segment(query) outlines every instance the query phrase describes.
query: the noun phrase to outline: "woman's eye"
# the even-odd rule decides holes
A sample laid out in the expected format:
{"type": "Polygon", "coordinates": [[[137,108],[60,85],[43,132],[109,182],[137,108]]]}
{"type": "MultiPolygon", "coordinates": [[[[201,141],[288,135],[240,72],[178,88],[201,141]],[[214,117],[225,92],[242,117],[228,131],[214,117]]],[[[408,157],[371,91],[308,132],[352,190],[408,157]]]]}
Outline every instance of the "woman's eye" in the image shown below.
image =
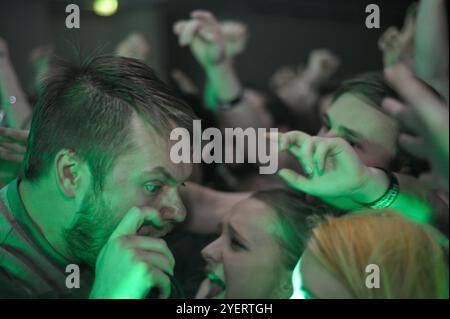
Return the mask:
{"type": "Polygon", "coordinates": [[[154,194],[158,192],[162,187],[161,185],[149,183],[147,184],[145,184],[144,187],[145,191],[150,194],[154,194]]]}
{"type": "Polygon", "coordinates": [[[243,250],[247,248],[242,244],[242,243],[235,239],[232,239],[231,242],[231,246],[233,249],[234,250],[243,250]]]}

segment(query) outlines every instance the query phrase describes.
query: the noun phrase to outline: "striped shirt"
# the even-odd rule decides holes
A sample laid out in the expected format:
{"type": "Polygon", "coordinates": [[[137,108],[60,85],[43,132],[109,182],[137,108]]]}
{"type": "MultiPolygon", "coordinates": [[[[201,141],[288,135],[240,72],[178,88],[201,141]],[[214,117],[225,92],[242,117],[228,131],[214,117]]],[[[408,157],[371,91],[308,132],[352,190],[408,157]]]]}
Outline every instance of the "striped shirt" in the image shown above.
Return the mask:
{"type": "Polygon", "coordinates": [[[16,180],[0,190],[0,296],[15,298],[83,298],[88,296],[92,280],[88,279],[92,274],[87,271],[81,271],[80,288],[67,288],[66,280],[70,272],[66,273],[66,268],[70,263],[53,248],[33,222],[26,210],[21,200],[18,188],[19,182],[16,180]]]}

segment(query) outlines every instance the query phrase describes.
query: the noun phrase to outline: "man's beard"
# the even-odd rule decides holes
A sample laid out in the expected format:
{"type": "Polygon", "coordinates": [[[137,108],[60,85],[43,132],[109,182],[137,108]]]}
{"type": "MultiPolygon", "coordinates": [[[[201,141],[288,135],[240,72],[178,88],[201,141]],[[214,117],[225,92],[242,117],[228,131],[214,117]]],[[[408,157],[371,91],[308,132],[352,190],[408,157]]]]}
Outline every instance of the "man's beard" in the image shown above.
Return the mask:
{"type": "Polygon", "coordinates": [[[94,269],[97,257],[103,247],[109,238],[117,224],[114,219],[114,214],[111,207],[102,199],[101,192],[97,192],[92,188],[85,196],[81,208],[77,213],[75,223],[70,229],[66,230],[64,234],[67,248],[74,259],[94,269]]]}

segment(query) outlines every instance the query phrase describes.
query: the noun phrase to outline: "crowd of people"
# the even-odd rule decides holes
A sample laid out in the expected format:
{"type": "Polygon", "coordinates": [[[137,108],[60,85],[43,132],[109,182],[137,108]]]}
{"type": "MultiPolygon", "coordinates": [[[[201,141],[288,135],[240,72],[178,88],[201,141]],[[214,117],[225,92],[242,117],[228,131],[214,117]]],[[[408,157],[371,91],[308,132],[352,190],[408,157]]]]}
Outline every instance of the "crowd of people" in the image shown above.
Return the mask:
{"type": "MultiPolygon", "coordinates": [[[[110,55],[89,56],[74,64],[54,56],[51,46],[34,49],[30,59],[36,71],[32,97],[28,98],[20,86],[9,58],[7,43],[0,38],[0,200],[0,298],[212,298],[216,299],[361,298],[448,298],[449,164],[448,3],[444,0],[420,0],[407,10],[403,29],[388,28],[378,42],[383,58],[384,70],[355,75],[335,86],[330,80],[344,62],[329,49],[313,50],[304,65],[280,67],[268,82],[271,91],[263,92],[243,86],[233,60],[247,48],[250,29],[241,21],[219,21],[212,12],[197,10],[172,27],[181,47],[187,47],[204,72],[205,82],[201,88],[183,70],[173,70],[171,85],[162,82],[145,61],[152,48],[143,35],[134,32],[110,55]],[[210,128],[278,128],[278,134],[267,134],[267,143],[277,143],[279,170],[275,175],[258,174],[259,163],[226,163],[206,164],[174,163],[171,159],[171,129],[182,127],[191,132],[194,119],[200,119],[210,128]],[[76,288],[67,285],[67,265],[78,265],[81,280],[76,288]]],[[[224,143],[237,157],[239,149],[224,143]]]]}

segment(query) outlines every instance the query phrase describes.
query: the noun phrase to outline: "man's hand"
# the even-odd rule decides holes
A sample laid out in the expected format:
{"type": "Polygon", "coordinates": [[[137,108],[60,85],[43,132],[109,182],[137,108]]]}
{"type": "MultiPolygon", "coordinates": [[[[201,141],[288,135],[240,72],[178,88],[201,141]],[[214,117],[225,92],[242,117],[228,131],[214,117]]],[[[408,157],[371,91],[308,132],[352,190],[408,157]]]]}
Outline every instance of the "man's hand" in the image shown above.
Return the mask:
{"type": "Polygon", "coordinates": [[[335,54],[330,51],[326,49],[316,49],[310,53],[307,67],[305,71],[305,75],[310,84],[317,87],[331,78],[331,77],[336,71],[341,63],[339,58],[335,54]]]}
{"type": "Polygon", "coordinates": [[[205,68],[213,66],[222,62],[226,59],[224,37],[219,23],[211,12],[198,10],[191,13],[191,20],[177,22],[174,26],[174,32],[179,38],[179,44],[182,46],[189,46],[193,54],[199,63],[205,68]]]}
{"type": "Polygon", "coordinates": [[[116,50],[117,55],[137,59],[145,62],[150,55],[151,47],[144,35],[138,32],[134,32],[129,34],[126,38],[117,45],[116,50]]]}
{"type": "Polygon", "coordinates": [[[400,146],[412,155],[430,162],[432,169],[431,173],[434,178],[427,177],[425,180],[432,181],[444,190],[448,191],[448,186],[449,168],[448,164],[449,156],[449,112],[448,105],[444,102],[440,100],[414,76],[405,64],[400,64],[392,68],[386,69],[385,75],[389,83],[399,94],[405,102],[405,104],[390,98],[385,99],[382,106],[397,119],[404,129],[404,133],[400,135],[399,142],[400,146]]]}
{"type": "Polygon", "coordinates": [[[365,166],[350,145],[344,140],[340,138],[329,138],[313,137],[305,133],[297,131],[293,131],[279,136],[279,147],[280,151],[287,150],[299,160],[302,165],[307,176],[301,175],[289,169],[281,169],[278,174],[291,186],[296,189],[316,197],[346,197],[358,202],[371,202],[381,196],[387,188],[388,181],[379,183],[379,171],[365,166]]]}
{"type": "Polygon", "coordinates": [[[223,21],[220,25],[225,41],[225,50],[228,57],[232,58],[241,53],[245,50],[246,45],[248,38],[248,33],[247,26],[243,23],[239,21],[223,21]]]}
{"type": "Polygon", "coordinates": [[[168,298],[170,294],[170,276],[173,276],[175,261],[164,240],[135,235],[140,227],[146,222],[158,227],[162,225],[158,214],[153,209],[145,208],[140,209],[135,207],[128,212],[112,234],[100,253],[96,262],[95,279],[90,298],[99,298],[103,299],[116,298],[124,299],[133,298],[145,298],[152,288],[159,289],[159,298],[168,298]]]}

